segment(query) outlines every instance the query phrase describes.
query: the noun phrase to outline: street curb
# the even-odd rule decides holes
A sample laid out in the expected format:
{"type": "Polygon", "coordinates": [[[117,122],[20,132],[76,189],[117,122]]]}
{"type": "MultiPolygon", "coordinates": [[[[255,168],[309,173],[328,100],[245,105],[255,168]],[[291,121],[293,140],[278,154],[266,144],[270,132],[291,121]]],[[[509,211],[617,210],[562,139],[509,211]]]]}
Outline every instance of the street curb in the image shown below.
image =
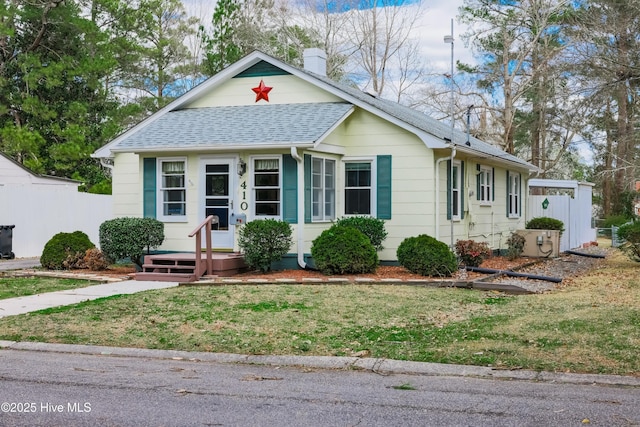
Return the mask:
{"type": "Polygon", "coordinates": [[[469,377],[490,379],[517,380],[583,385],[598,385],[640,387],[640,377],[608,375],[539,372],[527,370],[503,370],[489,367],[418,362],[373,358],[318,356],[293,356],[247,355],[224,353],[192,352],[173,350],[163,350],[81,345],[6,341],[0,340],[0,349],[78,354],[119,357],[134,357],[194,362],[265,365],[270,366],[284,366],[327,369],[362,370],[371,371],[381,375],[406,374],[413,375],[469,377]]]}

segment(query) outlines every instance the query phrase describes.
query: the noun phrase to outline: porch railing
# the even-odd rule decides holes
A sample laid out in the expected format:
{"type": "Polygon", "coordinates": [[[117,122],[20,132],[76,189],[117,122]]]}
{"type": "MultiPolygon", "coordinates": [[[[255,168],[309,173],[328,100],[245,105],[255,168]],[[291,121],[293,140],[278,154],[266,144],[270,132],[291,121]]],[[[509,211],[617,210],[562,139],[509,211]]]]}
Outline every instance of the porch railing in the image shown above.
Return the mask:
{"type": "Polygon", "coordinates": [[[189,235],[190,238],[196,236],[195,246],[196,244],[195,257],[195,273],[197,278],[201,277],[205,274],[212,274],[213,269],[212,248],[212,238],[211,236],[213,223],[218,223],[218,217],[214,215],[210,215],[201,222],[189,235]],[[202,272],[201,260],[202,244],[202,234],[203,228],[205,232],[206,248],[206,271],[202,272]]]}

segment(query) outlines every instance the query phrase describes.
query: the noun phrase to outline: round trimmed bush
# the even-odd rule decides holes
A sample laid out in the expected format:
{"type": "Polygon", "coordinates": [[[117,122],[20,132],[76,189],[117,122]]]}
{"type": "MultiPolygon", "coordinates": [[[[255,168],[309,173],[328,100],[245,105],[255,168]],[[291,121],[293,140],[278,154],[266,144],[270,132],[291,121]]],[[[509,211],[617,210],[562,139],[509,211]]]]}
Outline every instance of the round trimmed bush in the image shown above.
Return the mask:
{"type": "Polygon", "coordinates": [[[399,246],[396,253],[399,263],[405,268],[411,272],[425,276],[434,276],[449,277],[452,273],[458,269],[458,263],[455,255],[446,244],[430,236],[425,234],[404,239],[399,246]]]}
{"type": "Polygon", "coordinates": [[[281,220],[269,219],[259,219],[248,222],[240,229],[238,242],[239,246],[243,252],[245,261],[249,267],[265,272],[270,271],[272,263],[280,260],[283,256],[287,254],[292,245],[292,229],[289,223],[281,220]]]}
{"type": "Polygon", "coordinates": [[[341,274],[358,274],[375,272],[378,264],[378,256],[375,248],[367,236],[357,229],[352,227],[334,225],[323,232],[312,242],[311,252],[316,268],[326,275],[341,274]]]}
{"type": "Polygon", "coordinates": [[[336,221],[335,225],[342,226],[349,226],[357,229],[367,236],[377,251],[381,251],[383,248],[382,242],[386,239],[388,233],[385,229],[384,220],[367,216],[352,216],[340,218],[336,221]]]}
{"type": "Polygon", "coordinates": [[[125,217],[121,217],[105,221],[100,225],[99,230],[100,247],[106,259],[111,263],[128,258],[140,268],[142,269],[144,253],[149,254],[151,249],[159,247],[164,240],[164,224],[158,220],[153,218],[125,217]]]}
{"type": "Polygon", "coordinates": [[[59,233],[53,236],[45,245],[40,260],[42,267],[49,269],[65,269],[65,264],[69,265],[68,259],[82,259],[88,249],[94,248],[95,246],[84,232],[80,231],[75,231],[71,233],[59,233]]]}

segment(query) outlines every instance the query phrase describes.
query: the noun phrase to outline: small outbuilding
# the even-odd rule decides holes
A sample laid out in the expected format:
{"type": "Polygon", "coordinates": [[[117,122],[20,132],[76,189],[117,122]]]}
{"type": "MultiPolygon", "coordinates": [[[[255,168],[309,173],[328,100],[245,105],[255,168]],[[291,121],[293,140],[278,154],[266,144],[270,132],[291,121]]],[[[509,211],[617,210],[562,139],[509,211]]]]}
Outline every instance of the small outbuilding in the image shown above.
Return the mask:
{"type": "Polygon", "coordinates": [[[592,224],[592,189],[595,184],[570,180],[536,179],[529,179],[528,184],[528,199],[527,220],[538,217],[550,217],[563,221],[565,230],[560,239],[560,252],[577,248],[596,240],[596,230],[592,224]]]}

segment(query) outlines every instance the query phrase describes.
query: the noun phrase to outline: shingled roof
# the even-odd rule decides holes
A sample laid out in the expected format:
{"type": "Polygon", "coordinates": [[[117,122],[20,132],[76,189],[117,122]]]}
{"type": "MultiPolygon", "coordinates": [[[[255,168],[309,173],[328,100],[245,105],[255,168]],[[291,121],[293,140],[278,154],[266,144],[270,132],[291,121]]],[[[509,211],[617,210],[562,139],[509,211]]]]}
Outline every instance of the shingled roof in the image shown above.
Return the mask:
{"type": "MultiPolygon", "coordinates": [[[[315,74],[305,70],[300,70],[305,74],[355,98],[360,101],[423,131],[445,141],[451,141],[452,137],[451,126],[416,110],[398,103],[380,98],[347,85],[336,82],[326,77],[315,74]]],[[[453,137],[453,144],[461,150],[468,152],[476,152],[480,155],[510,161],[535,171],[535,166],[490,144],[471,136],[467,138],[467,134],[454,128],[453,137]],[[470,145],[465,144],[468,138],[470,145]]]]}
{"type": "Polygon", "coordinates": [[[120,142],[112,151],[117,152],[172,150],[187,150],[209,148],[239,148],[314,145],[353,111],[353,105],[348,103],[307,103],[305,104],[268,104],[210,107],[176,110],[167,113],[143,129],[120,142]]]}
{"type": "Polygon", "coordinates": [[[471,136],[467,145],[467,133],[454,129],[453,136],[450,126],[414,109],[374,96],[350,86],[333,81],[326,77],[285,63],[260,52],[254,52],[203,83],[95,152],[94,157],[109,157],[111,152],[136,152],[160,150],[192,150],[212,149],[305,147],[315,145],[331,130],[349,115],[355,107],[362,108],[384,119],[389,120],[420,137],[432,149],[444,149],[450,147],[452,143],[458,150],[478,157],[508,162],[522,169],[537,170],[535,166],[492,145],[471,136]],[[345,102],[328,102],[297,104],[265,104],[195,108],[185,108],[190,101],[203,95],[211,88],[224,82],[262,61],[332,93],[345,102]]]}

